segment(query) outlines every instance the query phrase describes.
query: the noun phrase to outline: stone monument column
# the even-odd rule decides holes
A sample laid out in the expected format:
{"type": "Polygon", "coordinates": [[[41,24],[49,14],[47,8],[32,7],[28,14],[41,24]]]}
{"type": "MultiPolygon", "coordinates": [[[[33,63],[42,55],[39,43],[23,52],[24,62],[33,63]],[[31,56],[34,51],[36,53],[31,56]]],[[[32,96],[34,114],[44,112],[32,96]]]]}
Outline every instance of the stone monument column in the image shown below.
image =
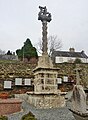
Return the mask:
{"type": "Polygon", "coordinates": [[[47,48],[48,50],[47,45],[47,21],[43,21],[42,24],[42,31],[43,29],[42,34],[42,50],[43,54],[47,54],[47,48]]]}
{"type": "Polygon", "coordinates": [[[47,43],[48,45],[47,34],[47,23],[51,21],[51,15],[48,11],[47,13],[47,9],[46,6],[44,7],[39,6],[40,11],[38,15],[38,20],[41,20],[42,24],[42,55],[39,59],[38,63],[38,67],[53,67],[53,65],[51,59],[48,55],[48,51],[47,53],[48,48],[47,43]]]}

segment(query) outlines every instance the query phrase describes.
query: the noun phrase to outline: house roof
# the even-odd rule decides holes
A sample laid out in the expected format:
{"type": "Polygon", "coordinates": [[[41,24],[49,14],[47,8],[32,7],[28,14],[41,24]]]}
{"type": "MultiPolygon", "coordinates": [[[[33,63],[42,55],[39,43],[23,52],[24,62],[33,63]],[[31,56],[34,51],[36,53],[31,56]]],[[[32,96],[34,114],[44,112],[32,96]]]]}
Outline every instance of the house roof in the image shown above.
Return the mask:
{"type": "Polygon", "coordinates": [[[77,52],[65,51],[53,51],[52,54],[52,56],[56,56],[67,57],[71,57],[84,58],[88,58],[88,56],[83,52],[85,51],[77,52]]]}

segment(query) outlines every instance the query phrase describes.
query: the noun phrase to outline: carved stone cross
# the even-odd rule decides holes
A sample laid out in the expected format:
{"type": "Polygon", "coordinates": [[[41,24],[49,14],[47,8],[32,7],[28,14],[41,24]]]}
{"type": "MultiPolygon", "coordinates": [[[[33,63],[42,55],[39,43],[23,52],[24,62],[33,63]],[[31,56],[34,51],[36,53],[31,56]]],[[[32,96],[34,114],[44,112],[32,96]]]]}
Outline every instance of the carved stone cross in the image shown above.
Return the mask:
{"type": "Polygon", "coordinates": [[[47,13],[47,10],[46,6],[44,7],[39,6],[40,11],[38,15],[38,20],[41,20],[42,22],[42,27],[43,25],[42,30],[43,30],[42,35],[42,51],[43,53],[41,54],[47,54],[47,48],[48,50],[47,45],[47,22],[50,22],[51,20],[51,15],[48,11],[47,13]]]}

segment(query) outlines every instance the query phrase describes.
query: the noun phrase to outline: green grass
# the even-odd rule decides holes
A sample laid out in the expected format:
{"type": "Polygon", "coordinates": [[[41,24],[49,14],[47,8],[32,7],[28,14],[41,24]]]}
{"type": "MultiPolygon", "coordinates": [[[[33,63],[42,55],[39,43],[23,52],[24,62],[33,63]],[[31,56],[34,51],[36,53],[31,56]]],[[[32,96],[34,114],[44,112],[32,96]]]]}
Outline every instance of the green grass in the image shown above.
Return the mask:
{"type": "Polygon", "coordinates": [[[19,61],[13,60],[0,60],[0,63],[17,63],[19,61]]]}

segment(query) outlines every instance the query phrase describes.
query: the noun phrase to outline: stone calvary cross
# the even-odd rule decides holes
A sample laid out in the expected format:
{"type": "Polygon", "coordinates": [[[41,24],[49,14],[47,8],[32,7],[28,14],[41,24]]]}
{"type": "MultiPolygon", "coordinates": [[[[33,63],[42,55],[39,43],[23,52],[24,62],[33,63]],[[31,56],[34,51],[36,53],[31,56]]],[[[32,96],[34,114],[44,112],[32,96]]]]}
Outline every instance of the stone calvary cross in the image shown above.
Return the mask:
{"type": "Polygon", "coordinates": [[[46,6],[44,7],[39,6],[40,12],[38,14],[38,20],[41,20],[42,22],[42,31],[43,29],[42,34],[42,51],[43,53],[41,54],[47,54],[47,48],[48,50],[47,45],[47,22],[50,22],[52,20],[51,17],[51,13],[47,12],[47,10],[46,6]]]}

